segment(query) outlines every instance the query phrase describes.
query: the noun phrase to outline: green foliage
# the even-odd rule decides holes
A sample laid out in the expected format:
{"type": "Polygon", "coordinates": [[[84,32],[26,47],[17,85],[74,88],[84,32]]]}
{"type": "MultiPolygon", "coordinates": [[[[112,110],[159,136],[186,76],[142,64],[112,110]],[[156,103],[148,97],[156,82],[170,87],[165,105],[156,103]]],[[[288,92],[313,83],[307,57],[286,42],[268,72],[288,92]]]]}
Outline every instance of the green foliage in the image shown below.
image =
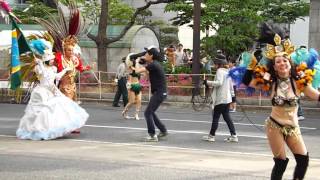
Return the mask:
{"type": "Polygon", "coordinates": [[[171,12],[169,11],[179,12],[177,16],[178,17],[176,17],[172,19],[173,25],[181,25],[190,23],[192,19],[191,17],[193,16],[193,2],[191,1],[182,0],[178,0],[172,3],[168,3],[166,7],[165,8],[165,12],[171,12]]]}
{"type": "Polygon", "coordinates": [[[94,0],[90,2],[85,2],[81,10],[82,14],[84,18],[88,19],[95,24],[98,24],[99,19],[101,11],[101,7],[98,0],[94,0]]]}
{"type": "Polygon", "coordinates": [[[178,44],[179,42],[178,36],[178,32],[179,30],[177,26],[173,26],[168,24],[165,22],[161,20],[160,20],[150,23],[150,25],[155,29],[157,29],[160,36],[160,48],[163,49],[163,48],[168,46],[172,44],[178,44]]]}
{"type": "Polygon", "coordinates": [[[118,25],[122,25],[127,24],[130,20],[134,12],[134,8],[118,0],[109,0],[109,5],[108,22],[109,22],[108,24],[118,25]]]}
{"type": "Polygon", "coordinates": [[[156,25],[157,27],[166,26],[167,24],[165,21],[161,20],[156,20],[154,21],[153,21],[148,25],[153,26],[155,27],[156,25]]]}
{"type": "MultiPolygon", "coordinates": [[[[48,6],[40,0],[27,0],[26,3],[29,8],[26,12],[22,11],[26,9],[26,7],[20,8],[14,8],[14,12],[19,19],[21,19],[23,23],[28,24],[35,24],[36,22],[32,20],[33,17],[37,17],[47,19],[51,16],[56,14],[57,10],[48,6]]],[[[109,0],[109,15],[108,20],[109,24],[118,25],[123,25],[129,22],[135,10],[130,6],[124,3],[119,0],[109,0]]],[[[84,18],[88,19],[95,23],[98,23],[100,17],[101,7],[99,0],[93,0],[89,2],[82,0],[76,0],[76,3],[82,8],[80,8],[84,18]]],[[[58,0],[63,4],[68,4],[71,0],[58,0]]]]}
{"type": "MultiPolygon", "coordinates": [[[[107,9],[109,10],[108,17],[108,24],[115,25],[123,25],[127,24],[130,20],[134,12],[134,9],[130,6],[129,5],[124,3],[119,0],[109,0],[108,3],[109,8],[107,9]]],[[[84,3],[82,8],[82,12],[84,16],[84,17],[89,19],[96,24],[98,23],[100,17],[101,11],[101,5],[99,0],[94,0],[87,3],[87,2],[84,3]]]]}
{"type": "Polygon", "coordinates": [[[27,6],[25,7],[15,8],[13,11],[16,16],[25,24],[36,24],[36,22],[31,18],[36,17],[47,19],[51,16],[55,16],[53,15],[57,14],[57,10],[53,8],[46,6],[42,1],[38,0],[32,0],[30,1],[26,1],[27,6]]]}
{"type": "Polygon", "coordinates": [[[161,32],[167,34],[177,34],[179,30],[176,26],[163,26],[161,27],[160,28],[161,32]]]}
{"type": "MultiPolygon", "coordinates": [[[[203,0],[201,14],[201,30],[209,29],[216,31],[216,34],[210,37],[205,37],[202,41],[202,48],[208,55],[213,56],[217,49],[222,49],[228,57],[238,55],[242,51],[251,47],[258,36],[259,30],[259,24],[264,21],[271,20],[280,23],[293,23],[297,18],[301,18],[309,14],[309,4],[301,1],[295,0],[290,1],[286,0],[203,0]]],[[[177,0],[177,1],[170,3],[166,6],[166,11],[173,11],[178,12],[178,16],[172,20],[173,24],[180,25],[187,24],[192,21],[193,15],[193,1],[185,0],[177,0]]]]}
{"type": "Polygon", "coordinates": [[[161,34],[160,39],[161,48],[167,47],[172,44],[178,44],[179,42],[178,36],[176,35],[165,34],[161,34]]]}
{"type": "Polygon", "coordinates": [[[136,21],[137,24],[145,25],[150,24],[151,21],[147,21],[147,18],[152,16],[152,12],[148,9],[147,9],[143,11],[137,16],[136,21]]]}
{"type": "Polygon", "coordinates": [[[266,9],[265,10],[261,15],[267,19],[270,19],[278,23],[294,23],[297,18],[302,18],[309,15],[309,4],[306,3],[301,1],[293,1],[289,2],[286,0],[282,0],[278,1],[272,1],[269,5],[270,8],[266,9]]]}
{"type": "MultiPolygon", "coordinates": [[[[168,62],[162,62],[161,65],[162,65],[164,69],[166,74],[192,74],[192,70],[190,66],[189,65],[187,66],[176,66],[173,71],[172,67],[171,67],[168,62]]],[[[204,68],[201,68],[200,70],[200,74],[206,74],[210,73],[204,68]]]]}
{"type": "Polygon", "coordinates": [[[78,3],[85,3],[85,0],[57,0],[60,2],[65,5],[67,5],[71,2],[74,1],[78,3]]]}

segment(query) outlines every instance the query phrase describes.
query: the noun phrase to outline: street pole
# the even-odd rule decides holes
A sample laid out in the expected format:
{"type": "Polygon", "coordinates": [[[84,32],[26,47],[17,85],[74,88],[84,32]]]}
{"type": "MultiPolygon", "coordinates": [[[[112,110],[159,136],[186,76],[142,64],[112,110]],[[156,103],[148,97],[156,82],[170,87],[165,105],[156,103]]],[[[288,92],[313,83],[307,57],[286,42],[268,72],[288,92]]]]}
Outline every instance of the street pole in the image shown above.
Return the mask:
{"type": "MultiPolygon", "coordinates": [[[[203,0],[194,0],[193,19],[193,49],[192,70],[192,74],[200,74],[200,25],[201,7],[201,1],[203,0]]],[[[194,75],[192,79],[195,88],[197,88],[201,85],[199,85],[200,76],[198,75],[194,75]]]]}
{"type": "Polygon", "coordinates": [[[319,13],[320,9],[320,4],[319,0],[310,0],[310,8],[309,15],[310,13],[309,19],[309,33],[308,46],[316,49],[320,49],[320,32],[319,28],[318,21],[320,17],[319,13]]]}

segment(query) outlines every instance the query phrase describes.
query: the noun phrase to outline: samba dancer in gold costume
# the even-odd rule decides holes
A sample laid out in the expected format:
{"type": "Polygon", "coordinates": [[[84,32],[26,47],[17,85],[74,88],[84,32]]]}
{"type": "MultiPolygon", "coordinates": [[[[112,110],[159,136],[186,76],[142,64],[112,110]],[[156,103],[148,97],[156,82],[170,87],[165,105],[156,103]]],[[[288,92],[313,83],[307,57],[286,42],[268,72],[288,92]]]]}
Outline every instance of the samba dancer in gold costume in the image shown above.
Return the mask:
{"type": "Polygon", "coordinates": [[[75,78],[77,71],[77,70],[81,72],[85,70],[89,70],[90,66],[83,67],[80,57],[79,57],[74,53],[74,49],[77,44],[77,38],[73,36],[69,36],[63,40],[63,54],[59,53],[56,53],[56,63],[58,68],[58,72],[62,71],[63,69],[68,68],[72,70],[70,71],[69,71],[60,79],[59,83],[59,87],[60,91],[66,95],[66,96],[75,101],[77,96],[76,91],[76,87],[75,78]]]}

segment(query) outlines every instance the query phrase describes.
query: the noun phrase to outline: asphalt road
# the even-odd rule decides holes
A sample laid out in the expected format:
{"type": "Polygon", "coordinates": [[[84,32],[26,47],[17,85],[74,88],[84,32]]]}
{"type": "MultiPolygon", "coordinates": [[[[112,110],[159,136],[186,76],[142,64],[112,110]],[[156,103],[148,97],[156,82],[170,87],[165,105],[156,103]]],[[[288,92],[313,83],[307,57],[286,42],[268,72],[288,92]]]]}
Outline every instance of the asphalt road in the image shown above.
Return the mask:
{"type": "MultiPolygon", "coordinates": [[[[169,130],[168,139],[157,143],[145,143],[142,138],[147,134],[145,121],[141,111],[139,121],[132,119],[126,120],[121,117],[122,107],[118,108],[113,107],[109,104],[81,104],[90,113],[86,126],[81,129],[81,135],[70,135],[53,141],[24,141],[15,139],[15,132],[26,105],[10,104],[0,104],[0,179],[116,179],[255,179],[268,179],[273,164],[271,155],[264,132],[264,121],[268,115],[269,111],[251,110],[242,111],[238,106],[238,112],[232,114],[239,139],[239,143],[227,143],[222,140],[229,135],[227,126],[221,119],[217,133],[216,142],[212,143],[201,141],[201,137],[209,132],[211,124],[211,110],[196,112],[191,109],[167,105],[159,107],[158,114],[169,130]]],[[[311,157],[310,167],[306,179],[317,179],[320,175],[319,118],[320,112],[310,112],[305,114],[306,120],[300,122],[302,132],[311,157]]],[[[292,156],[288,150],[288,155],[291,160],[285,178],[290,178],[295,164],[292,156]]]]}

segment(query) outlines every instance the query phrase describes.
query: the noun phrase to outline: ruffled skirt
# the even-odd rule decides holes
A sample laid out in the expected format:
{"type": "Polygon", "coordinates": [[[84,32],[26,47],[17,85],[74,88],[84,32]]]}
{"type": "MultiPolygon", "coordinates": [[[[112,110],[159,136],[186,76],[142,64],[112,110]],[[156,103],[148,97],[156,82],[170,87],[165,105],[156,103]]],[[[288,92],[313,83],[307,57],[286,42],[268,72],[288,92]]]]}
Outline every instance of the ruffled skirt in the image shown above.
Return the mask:
{"type": "Polygon", "coordinates": [[[34,90],[31,95],[30,101],[26,108],[25,113],[20,122],[18,130],[16,132],[17,137],[20,139],[43,140],[48,140],[57,138],[65,135],[75,130],[84,126],[89,116],[87,112],[76,103],[59,92],[59,96],[55,95],[45,87],[41,87],[37,86],[34,90]]]}

